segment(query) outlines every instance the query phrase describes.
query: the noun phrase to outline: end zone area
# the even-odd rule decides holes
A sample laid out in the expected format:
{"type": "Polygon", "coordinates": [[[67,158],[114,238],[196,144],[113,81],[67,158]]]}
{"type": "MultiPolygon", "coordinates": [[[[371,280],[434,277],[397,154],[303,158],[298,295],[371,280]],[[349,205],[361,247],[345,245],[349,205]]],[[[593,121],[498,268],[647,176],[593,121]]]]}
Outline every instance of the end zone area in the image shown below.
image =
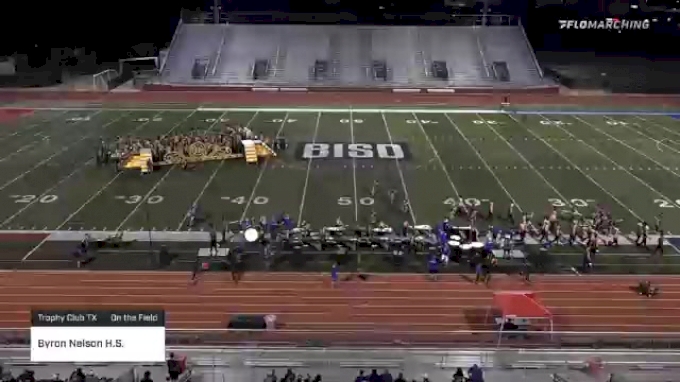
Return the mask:
{"type": "MultiPolygon", "coordinates": [[[[400,109],[202,108],[192,109],[40,109],[0,123],[0,230],[54,231],[81,230],[118,231],[186,231],[185,214],[191,203],[198,202],[214,222],[285,213],[316,226],[333,224],[338,217],[348,224],[367,222],[374,209],[379,219],[396,226],[404,223],[432,224],[445,216],[458,198],[485,211],[491,200],[498,215],[513,202],[520,210],[543,215],[552,207],[576,206],[584,213],[599,204],[609,207],[616,218],[623,219],[622,232],[631,232],[639,220],[653,221],[662,212],[665,229],[675,233],[680,222],[680,120],[673,115],[578,113],[502,112],[490,110],[422,109],[400,109]],[[260,165],[247,165],[243,159],[206,163],[191,171],[171,167],[143,176],[136,172],[116,173],[113,168],[96,167],[94,157],[99,140],[128,135],[144,137],[186,133],[194,129],[216,131],[226,121],[241,123],[266,136],[284,136],[290,148],[260,165]],[[401,210],[402,199],[410,202],[410,212],[401,210]],[[386,191],[394,190],[397,196],[392,203],[386,191]],[[375,180],[380,185],[375,195],[370,194],[375,180]]],[[[26,256],[28,250],[3,251],[3,256],[26,256]]]]}

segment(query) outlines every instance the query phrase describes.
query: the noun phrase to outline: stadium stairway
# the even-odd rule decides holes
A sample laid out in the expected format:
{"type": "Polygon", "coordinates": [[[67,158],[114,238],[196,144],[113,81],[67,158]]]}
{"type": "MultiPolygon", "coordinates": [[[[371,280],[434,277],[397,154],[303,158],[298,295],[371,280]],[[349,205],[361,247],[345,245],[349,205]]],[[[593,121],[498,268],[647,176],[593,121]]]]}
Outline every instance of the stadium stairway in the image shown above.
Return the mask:
{"type": "Polygon", "coordinates": [[[243,140],[242,142],[244,149],[245,155],[245,159],[247,163],[257,163],[258,161],[258,153],[257,151],[255,142],[252,140],[243,140]]]}

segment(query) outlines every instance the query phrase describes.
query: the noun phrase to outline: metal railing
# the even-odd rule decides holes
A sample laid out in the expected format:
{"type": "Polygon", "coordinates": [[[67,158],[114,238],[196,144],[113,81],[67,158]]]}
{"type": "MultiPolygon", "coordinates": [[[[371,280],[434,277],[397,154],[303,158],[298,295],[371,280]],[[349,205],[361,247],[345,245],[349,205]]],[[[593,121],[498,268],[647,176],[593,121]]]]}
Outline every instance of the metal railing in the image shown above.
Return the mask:
{"type": "MultiPolygon", "coordinates": [[[[205,329],[167,329],[166,343],[171,346],[282,346],[327,347],[349,346],[418,347],[446,347],[450,348],[471,347],[536,349],[534,348],[654,348],[663,349],[680,348],[680,332],[622,332],[560,331],[553,332],[541,331],[521,331],[499,335],[498,331],[481,330],[428,331],[424,330],[393,330],[376,328],[375,330],[362,329],[356,330],[292,330],[282,329],[269,331],[259,330],[205,329]]],[[[30,330],[25,328],[0,328],[0,345],[27,345],[30,340],[30,330]]]]}
{"type": "MultiPolygon", "coordinates": [[[[355,15],[347,13],[297,13],[275,12],[232,12],[220,14],[220,23],[271,24],[271,23],[288,24],[356,24],[360,22],[355,15]]],[[[411,25],[426,23],[439,22],[445,25],[460,26],[505,26],[518,25],[520,21],[518,16],[498,14],[486,14],[454,15],[443,12],[433,12],[420,15],[398,14],[389,15],[390,25],[406,24],[411,25]]],[[[184,23],[212,24],[214,19],[211,12],[182,10],[182,19],[184,23]]]]}

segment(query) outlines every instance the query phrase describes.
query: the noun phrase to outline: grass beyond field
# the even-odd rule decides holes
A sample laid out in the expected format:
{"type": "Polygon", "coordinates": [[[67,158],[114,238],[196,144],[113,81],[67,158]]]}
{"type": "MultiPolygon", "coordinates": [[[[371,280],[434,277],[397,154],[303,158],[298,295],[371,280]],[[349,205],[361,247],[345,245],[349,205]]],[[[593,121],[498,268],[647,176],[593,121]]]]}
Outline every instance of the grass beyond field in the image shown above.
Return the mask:
{"type": "Polygon", "coordinates": [[[449,204],[457,195],[486,212],[487,201],[494,201],[497,214],[504,213],[512,201],[521,209],[542,215],[552,206],[577,205],[584,213],[600,203],[609,207],[617,218],[624,219],[624,231],[630,232],[639,218],[653,222],[653,217],[663,211],[665,229],[676,232],[680,223],[680,121],[669,116],[627,115],[531,115],[451,113],[429,109],[413,111],[274,109],[227,109],[211,111],[183,110],[87,110],[37,110],[33,115],[0,124],[0,229],[97,230],[185,230],[185,211],[196,200],[217,224],[224,217],[230,220],[286,212],[315,226],[334,223],[339,216],[347,224],[367,221],[373,208],[381,219],[395,226],[406,220],[431,225],[449,213],[449,204]],[[253,167],[242,160],[206,163],[192,172],[170,167],[143,177],[136,172],[116,173],[113,168],[96,167],[93,159],[99,139],[125,135],[153,137],[164,134],[183,134],[194,128],[216,131],[220,129],[220,120],[238,121],[267,136],[283,135],[289,140],[290,148],[268,163],[253,167]],[[412,213],[400,212],[402,197],[411,201],[412,213]],[[311,160],[302,159],[305,144],[313,144],[306,149],[317,157],[311,160]],[[397,201],[391,206],[386,190],[397,190],[397,201]],[[380,183],[379,192],[372,198],[370,192],[374,179],[380,183]],[[403,161],[393,158],[404,153],[403,161]]]}

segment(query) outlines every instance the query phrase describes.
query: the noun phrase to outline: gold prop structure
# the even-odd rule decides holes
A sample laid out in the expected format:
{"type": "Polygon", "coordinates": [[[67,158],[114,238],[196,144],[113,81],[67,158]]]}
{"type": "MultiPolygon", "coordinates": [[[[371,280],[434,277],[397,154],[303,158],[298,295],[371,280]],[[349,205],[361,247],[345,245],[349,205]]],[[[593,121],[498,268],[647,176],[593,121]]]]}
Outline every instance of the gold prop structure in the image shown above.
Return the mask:
{"type": "Polygon", "coordinates": [[[161,162],[151,163],[151,157],[150,150],[144,149],[138,154],[129,156],[123,165],[123,169],[138,169],[144,172],[149,171],[148,164],[159,166],[183,165],[189,163],[245,158],[248,163],[257,163],[259,158],[276,156],[276,153],[265,143],[259,140],[243,140],[242,143],[243,148],[242,153],[233,153],[230,147],[217,144],[201,142],[195,142],[185,148],[180,146],[176,150],[166,153],[161,162]]]}
{"type": "Polygon", "coordinates": [[[230,147],[216,144],[200,142],[195,142],[185,148],[181,147],[174,151],[166,153],[162,161],[157,165],[171,165],[221,160],[241,158],[245,155],[233,153],[230,147]]]}

